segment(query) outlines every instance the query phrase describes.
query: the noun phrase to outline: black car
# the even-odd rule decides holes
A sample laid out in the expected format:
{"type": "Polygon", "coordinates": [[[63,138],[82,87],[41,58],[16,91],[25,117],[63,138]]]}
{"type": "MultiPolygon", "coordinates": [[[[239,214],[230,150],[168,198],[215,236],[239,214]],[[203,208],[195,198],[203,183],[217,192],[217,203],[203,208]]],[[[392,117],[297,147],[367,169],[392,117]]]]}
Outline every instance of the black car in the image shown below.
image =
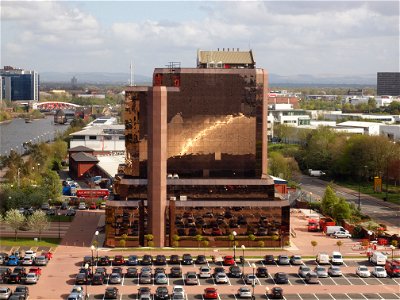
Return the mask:
{"type": "Polygon", "coordinates": [[[18,273],[14,273],[16,272],[12,273],[11,273],[8,278],[8,283],[20,283],[22,279],[22,276],[18,273]]]}
{"type": "Polygon", "coordinates": [[[207,260],[205,256],[206,255],[198,255],[195,261],[196,264],[207,264],[207,260]]]}
{"type": "Polygon", "coordinates": [[[193,264],[193,259],[191,255],[189,254],[183,254],[182,260],[182,264],[185,265],[189,265],[193,264]]]}
{"type": "Polygon", "coordinates": [[[117,288],[115,287],[109,287],[105,289],[104,299],[115,299],[119,298],[119,292],[117,288]]]}
{"type": "Polygon", "coordinates": [[[241,268],[238,266],[231,266],[229,269],[229,275],[230,277],[239,278],[242,276],[241,268]]]}
{"type": "Polygon", "coordinates": [[[168,290],[165,286],[160,286],[156,288],[155,296],[156,300],[166,300],[170,298],[168,290]]]}
{"type": "Polygon", "coordinates": [[[170,272],[170,277],[177,278],[183,277],[182,276],[182,269],[179,267],[171,267],[170,272]]]}
{"type": "Polygon", "coordinates": [[[152,265],[152,263],[153,259],[151,255],[144,255],[141,262],[141,265],[152,265]]]}
{"type": "Polygon", "coordinates": [[[17,273],[21,275],[21,276],[25,276],[27,274],[26,272],[26,268],[21,266],[16,266],[13,271],[13,273],[17,273]]]}
{"type": "Polygon", "coordinates": [[[68,209],[68,203],[66,202],[62,202],[61,207],[60,206],[61,210],[64,210],[68,209]]]}
{"type": "Polygon", "coordinates": [[[258,278],[263,277],[268,277],[268,271],[266,267],[258,267],[256,273],[256,275],[258,278]]]}
{"type": "Polygon", "coordinates": [[[279,287],[273,287],[271,291],[271,295],[270,293],[269,298],[274,299],[283,299],[283,289],[279,287]]]}
{"type": "Polygon", "coordinates": [[[97,265],[100,266],[109,266],[110,264],[110,260],[108,256],[101,256],[98,261],[97,265]]]}
{"type": "Polygon", "coordinates": [[[3,283],[7,283],[10,273],[11,275],[11,270],[10,268],[6,268],[2,267],[4,268],[0,268],[0,282],[3,283]]]}
{"type": "Polygon", "coordinates": [[[92,285],[102,285],[104,282],[104,276],[100,273],[95,273],[92,279],[92,285]]]}
{"type": "Polygon", "coordinates": [[[278,284],[287,284],[288,282],[288,275],[286,273],[282,272],[277,272],[279,273],[275,273],[274,278],[275,283],[278,284]]]}
{"type": "Polygon", "coordinates": [[[180,263],[180,259],[178,255],[171,255],[170,258],[169,263],[172,264],[178,264],[180,263]]]}
{"type": "Polygon", "coordinates": [[[135,266],[139,264],[139,261],[137,256],[135,255],[130,255],[127,260],[126,263],[127,265],[131,266],[135,266]]]}
{"type": "Polygon", "coordinates": [[[159,273],[165,274],[165,268],[160,267],[156,267],[158,268],[155,268],[154,275],[158,274],[159,273]]]}
{"type": "Polygon", "coordinates": [[[264,263],[269,265],[273,265],[275,264],[275,260],[273,255],[265,255],[264,259],[264,263]]]}
{"type": "Polygon", "coordinates": [[[9,300],[25,300],[26,298],[22,295],[16,294],[14,294],[10,296],[11,297],[7,299],[9,300]]]}
{"type": "Polygon", "coordinates": [[[89,276],[91,275],[91,271],[88,267],[88,269],[84,268],[80,268],[79,271],[79,273],[86,274],[84,275],[89,276]]]}
{"type": "Polygon", "coordinates": [[[157,255],[155,261],[155,265],[166,265],[167,263],[165,255],[157,255]]]}
{"type": "Polygon", "coordinates": [[[88,276],[86,274],[82,273],[78,273],[75,279],[75,284],[78,285],[84,285],[88,283],[88,276]]]}
{"type": "Polygon", "coordinates": [[[75,216],[76,214],[76,213],[75,209],[68,209],[66,213],[65,212],[65,216],[75,216]]]}
{"type": "Polygon", "coordinates": [[[149,295],[149,296],[151,295],[151,291],[150,288],[146,287],[140,287],[138,290],[138,297],[139,299],[141,295],[149,295]]]}
{"type": "Polygon", "coordinates": [[[128,267],[126,272],[125,277],[130,278],[136,278],[138,275],[138,271],[136,267],[128,267]]]}
{"type": "Polygon", "coordinates": [[[88,264],[90,266],[92,265],[94,258],[92,261],[92,256],[84,256],[83,260],[83,264],[81,265],[85,266],[83,265],[88,264]]]}
{"type": "Polygon", "coordinates": [[[13,294],[14,295],[23,296],[24,299],[27,299],[29,295],[29,288],[25,286],[17,286],[13,294]]]}

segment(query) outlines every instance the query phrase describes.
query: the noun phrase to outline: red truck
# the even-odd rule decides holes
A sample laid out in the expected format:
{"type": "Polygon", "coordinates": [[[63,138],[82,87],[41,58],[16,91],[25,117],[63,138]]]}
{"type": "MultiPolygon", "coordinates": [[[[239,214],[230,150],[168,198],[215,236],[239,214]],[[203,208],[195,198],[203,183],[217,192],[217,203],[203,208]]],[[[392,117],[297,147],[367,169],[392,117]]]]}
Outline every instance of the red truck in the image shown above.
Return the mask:
{"type": "Polygon", "coordinates": [[[400,277],[400,260],[387,260],[385,265],[385,269],[388,275],[392,277],[400,277]]]}
{"type": "Polygon", "coordinates": [[[336,224],[334,220],[328,217],[324,217],[319,220],[319,229],[324,232],[326,231],[326,227],[329,226],[335,226],[336,224]]]}
{"type": "Polygon", "coordinates": [[[319,231],[319,224],[318,220],[314,219],[309,219],[308,222],[308,231],[311,232],[315,232],[319,231]]]}

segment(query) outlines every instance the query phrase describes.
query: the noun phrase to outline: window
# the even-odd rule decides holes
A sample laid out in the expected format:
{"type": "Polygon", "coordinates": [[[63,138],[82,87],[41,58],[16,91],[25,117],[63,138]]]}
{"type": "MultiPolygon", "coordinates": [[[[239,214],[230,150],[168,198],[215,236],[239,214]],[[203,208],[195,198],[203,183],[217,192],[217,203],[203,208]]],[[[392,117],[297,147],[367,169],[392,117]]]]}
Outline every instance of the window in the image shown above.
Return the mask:
{"type": "Polygon", "coordinates": [[[89,140],[96,140],[97,138],[97,136],[89,136],[89,140]]]}

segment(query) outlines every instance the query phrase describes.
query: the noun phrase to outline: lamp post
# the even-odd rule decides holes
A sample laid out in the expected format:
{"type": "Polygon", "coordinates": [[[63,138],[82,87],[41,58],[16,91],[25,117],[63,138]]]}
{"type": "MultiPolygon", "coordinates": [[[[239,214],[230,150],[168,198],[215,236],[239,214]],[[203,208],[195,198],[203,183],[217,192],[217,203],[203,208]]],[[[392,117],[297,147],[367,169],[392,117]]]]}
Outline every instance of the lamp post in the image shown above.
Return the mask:
{"type": "Polygon", "coordinates": [[[58,238],[61,239],[60,228],[60,220],[61,214],[58,210],[57,214],[58,216],[58,238]]]}
{"type": "Polygon", "coordinates": [[[95,234],[96,238],[96,265],[97,267],[98,259],[98,241],[99,231],[96,230],[95,234]]]}
{"type": "Polygon", "coordinates": [[[236,262],[236,235],[237,235],[236,231],[234,231],[232,232],[233,238],[233,251],[234,255],[233,256],[235,264],[236,262]]]}
{"type": "Polygon", "coordinates": [[[245,247],[246,249],[245,245],[243,245],[241,246],[243,255],[242,256],[243,260],[242,258],[242,275],[244,278],[245,269],[244,271],[245,257],[245,247]]]}
{"type": "Polygon", "coordinates": [[[392,262],[394,259],[394,251],[396,247],[392,245],[390,245],[390,248],[392,252],[392,262]]]}
{"type": "MultiPolygon", "coordinates": [[[[85,294],[85,299],[89,299],[88,298],[87,288],[88,284],[84,285],[86,286],[85,291],[86,289],[85,294]]],[[[89,265],[87,262],[84,266],[84,267],[87,271],[89,267],[89,265]]]]}
{"type": "Polygon", "coordinates": [[[255,270],[256,266],[253,262],[252,264],[253,275],[252,288],[252,299],[255,299],[255,270]]]}
{"type": "Polygon", "coordinates": [[[91,247],[91,251],[92,257],[91,262],[92,274],[93,276],[94,258],[94,254],[95,246],[93,245],[91,245],[90,249],[91,247]]]}
{"type": "Polygon", "coordinates": [[[309,204],[310,212],[310,217],[312,212],[311,206],[312,198],[312,192],[310,192],[310,200],[309,204]]]}

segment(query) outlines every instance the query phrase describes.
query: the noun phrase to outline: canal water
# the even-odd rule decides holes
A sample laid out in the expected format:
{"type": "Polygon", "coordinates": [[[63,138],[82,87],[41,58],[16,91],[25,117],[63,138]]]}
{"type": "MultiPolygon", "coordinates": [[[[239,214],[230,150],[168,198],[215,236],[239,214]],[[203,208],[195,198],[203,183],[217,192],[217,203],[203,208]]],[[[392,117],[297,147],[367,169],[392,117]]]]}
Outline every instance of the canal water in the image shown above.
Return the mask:
{"type": "Polygon", "coordinates": [[[55,125],[53,121],[55,117],[51,116],[47,116],[46,118],[42,119],[33,120],[32,123],[25,123],[25,120],[21,118],[14,119],[9,123],[4,123],[0,124],[0,155],[9,155],[10,151],[14,150],[21,154],[25,151],[23,144],[26,142],[36,143],[54,140],[57,134],[64,132],[69,126],[67,125],[55,125]]]}

